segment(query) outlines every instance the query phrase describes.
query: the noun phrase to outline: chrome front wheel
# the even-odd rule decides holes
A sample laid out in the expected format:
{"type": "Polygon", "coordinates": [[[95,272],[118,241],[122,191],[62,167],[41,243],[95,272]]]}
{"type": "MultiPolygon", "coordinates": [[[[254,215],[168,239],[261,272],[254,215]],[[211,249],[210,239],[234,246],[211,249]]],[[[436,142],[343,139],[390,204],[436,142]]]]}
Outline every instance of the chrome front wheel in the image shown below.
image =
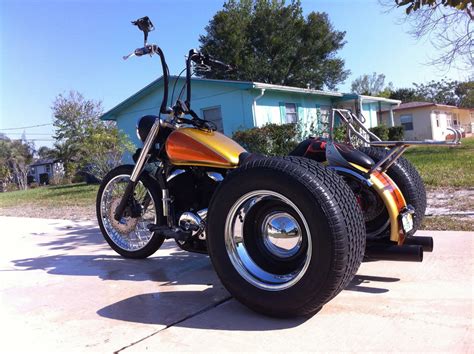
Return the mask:
{"type": "Polygon", "coordinates": [[[104,237],[109,244],[115,251],[124,256],[130,258],[143,258],[147,257],[153,253],[160,247],[163,242],[164,238],[148,230],[147,226],[150,224],[159,224],[161,217],[161,209],[158,209],[159,205],[159,198],[157,197],[153,182],[145,176],[139,178],[134,190],[133,195],[127,206],[121,219],[117,221],[114,217],[115,211],[120,202],[130,178],[131,172],[134,166],[120,166],[113,170],[105,177],[99,190],[97,201],[97,215],[100,227],[104,237]]]}

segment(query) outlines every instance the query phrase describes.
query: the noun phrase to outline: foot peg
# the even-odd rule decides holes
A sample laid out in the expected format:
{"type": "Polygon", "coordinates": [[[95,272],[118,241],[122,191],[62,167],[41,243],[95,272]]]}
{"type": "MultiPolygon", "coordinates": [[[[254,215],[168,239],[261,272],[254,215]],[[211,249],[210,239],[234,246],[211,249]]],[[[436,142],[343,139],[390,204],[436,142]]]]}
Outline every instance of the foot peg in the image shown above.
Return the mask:
{"type": "Polygon", "coordinates": [[[192,234],[192,231],[185,231],[179,228],[173,229],[167,226],[161,225],[152,224],[148,224],[147,227],[148,228],[150,232],[155,232],[159,234],[160,235],[165,237],[165,239],[174,239],[177,241],[188,241],[192,234]]]}

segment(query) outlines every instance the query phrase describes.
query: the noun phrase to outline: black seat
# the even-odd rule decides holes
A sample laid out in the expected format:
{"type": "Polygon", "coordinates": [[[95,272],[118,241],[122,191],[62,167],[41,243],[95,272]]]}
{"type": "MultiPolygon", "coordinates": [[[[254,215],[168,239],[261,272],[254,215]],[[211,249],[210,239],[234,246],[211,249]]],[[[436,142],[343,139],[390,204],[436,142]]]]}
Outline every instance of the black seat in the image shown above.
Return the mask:
{"type": "MultiPolygon", "coordinates": [[[[320,138],[308,138],[299,144],[289,155],[292,156],[303,156],[319,162],[326,162],[326,149],[327,141],[320,138]]],[[[348,144],[334,143],[337,150],[346,161],[356,164],[365,168],[370,169],[375,163],[370,157],[348,144]]]]}
{"type": "Polygon", "coordinates": [[[293,151],[288,154],[291,156],[302,156],[320,162],[326,161],[326,157],[325,148],[326,142],[322,140],[315,138],[308,138],[299,144],[293,151]]]}
{"type": "Polygon", "coordinates": [[[365,168],[369,169],[373,167],[375,163],[372,158],[371,158],[362,152],[347,144],[335,143],[334,145],[343,158],[347,161],[356,164],[365,168]]]}

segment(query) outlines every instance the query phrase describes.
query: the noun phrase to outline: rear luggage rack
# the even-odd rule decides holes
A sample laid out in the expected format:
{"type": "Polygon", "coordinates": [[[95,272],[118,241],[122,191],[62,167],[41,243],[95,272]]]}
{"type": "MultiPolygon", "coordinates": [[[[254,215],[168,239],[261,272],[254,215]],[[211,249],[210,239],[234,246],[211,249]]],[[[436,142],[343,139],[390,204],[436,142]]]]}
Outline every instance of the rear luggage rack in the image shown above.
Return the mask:
{"type": "Polygon", "coordinates": [[[352,111],[345,109],[334,109],[333,108],[329,126],[329,137],[332,141],[333,136],[335,117],[336,114],[344,122],[347,127],[347,137],[348,141],[351,141],[353,134],[365,144],[378,147],[391,147],[388,154],[370,169],[369,174],[375,171],[385,172],[405,151],[410,145],[427,146],[439,145],[448,146],[457,146],[461,144],[460,142],[462,135],[460,130],[449,127],[446,128],[454,133],[454,139],[450,141],[437,141],[433,140],[415,141],[383,141],[376,135],[364,126],[365,119],[361,114],[361,117],[357,117],[352,111]],[[361,131],[367,135],[365,137],[361,132],[361,131]]]}

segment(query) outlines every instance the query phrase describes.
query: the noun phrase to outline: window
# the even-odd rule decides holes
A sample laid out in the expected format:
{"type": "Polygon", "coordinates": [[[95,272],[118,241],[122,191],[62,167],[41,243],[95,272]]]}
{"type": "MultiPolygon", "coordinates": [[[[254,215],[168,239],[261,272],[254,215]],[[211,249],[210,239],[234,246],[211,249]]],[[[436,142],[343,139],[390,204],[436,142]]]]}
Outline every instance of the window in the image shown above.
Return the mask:
{"type": "Polygon", "coordinates": [[[35,167],[31,167],[30,170],[30,174],[35,175],[36,173],[36,168],[35,167]]]}
{"type": "Polygon", "coordinates": [[[446,115],[447,126],[450,127],[452,127],[452,116],[450,115],[446,115]]]}
{"type": "Polygon", "coordinates": [[[437,128],[438,127],[440,126],[439,117],[440,112],[438,111],[434,111],[436,123],[437,128]]]}
{"type": "Polygon", "coordinates": [[[224,133],[222,117],[221,108],[220,106],[216,107],[202,109],[203,118],[215,124],[216,127],[218,131],[224,133]]]}
{"type": "Polygon", "coordinates": [[[401,124],[404,128],[405,131],[409,131],[413,130],[413,118],[411,114],[407,115],[404,115],[400,116],[400,120],[401,124]]]}
{"type": "Polygon", "coordinates": [[[50,173],[51,171],[51,167],[49,164],[45,166],[47,167],[45,168],[47,173],[50,173]]]}
{"type": "Polygon", "coordinates": [[[285,109],[286,119],[286,123],[296,123],[298,119],[297,111],[295,103],[285,103],[285,109]]]}

